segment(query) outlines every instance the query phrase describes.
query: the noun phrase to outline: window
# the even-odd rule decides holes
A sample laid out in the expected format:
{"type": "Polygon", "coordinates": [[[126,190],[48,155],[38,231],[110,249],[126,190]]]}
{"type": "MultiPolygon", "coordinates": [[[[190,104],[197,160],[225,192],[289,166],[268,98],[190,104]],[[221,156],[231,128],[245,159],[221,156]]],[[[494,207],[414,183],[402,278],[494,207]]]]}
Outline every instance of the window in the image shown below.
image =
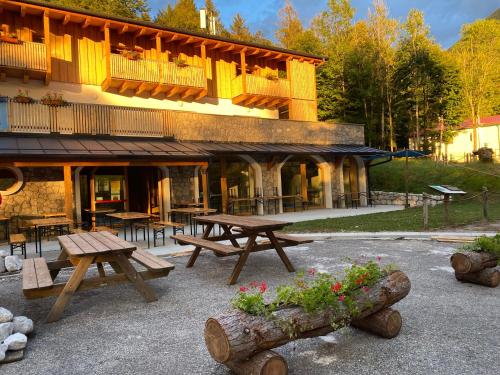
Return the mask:
{"type": "Polygon", "coordinates": [[[23,176],[21,170],[18,168],[3,167],[5,168],[0,168],[0,193],[3,195],[8,195],[16,193],[21,187],[23,183],[23,176]]]}

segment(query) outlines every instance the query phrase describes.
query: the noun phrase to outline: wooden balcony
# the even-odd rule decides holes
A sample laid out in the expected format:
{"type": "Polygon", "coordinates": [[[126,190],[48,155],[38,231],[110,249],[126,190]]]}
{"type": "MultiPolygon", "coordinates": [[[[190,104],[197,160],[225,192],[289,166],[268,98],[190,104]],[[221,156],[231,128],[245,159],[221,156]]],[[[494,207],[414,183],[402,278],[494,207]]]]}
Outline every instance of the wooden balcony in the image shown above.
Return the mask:
{"type": "Polygon", "coordinates": [[[26,42],[22,42],[19,44],[0,42],[0,70],[1,74],[26,79],[30,78],[41,79],[45,78],[48,69],[46,45],[42,43],[26,42]]]}
{"type": "Polygon", "coordinates": [[[268,108],[278,108],[284,105],[288,104],[290,96],[290,80],[278,78],[273,79],[269,79],[265,77],[249,74],[239,75],[232,80],[232,100],[234,104],[238,104],[246,106],[252,106],[268,108]]]}
{"type": "Polygon", "coordinates": [[[166,98],[172,98],[177,95],[181,99],[199,99],[205,96],[207,92],[206,87],[206,79],[203,67],[193,66],[179,66],[173,62],[163,63],[153,60],[144,59],[130,60],[118,54],[110,54],[110,74],[105,80],[102,85],[103,90],[107,90],[110,88],[117,89],[120,94],[124,93],[128,90],[134,90],[136,95],[147,92],[154,96],[164,93],[166,98]]]}

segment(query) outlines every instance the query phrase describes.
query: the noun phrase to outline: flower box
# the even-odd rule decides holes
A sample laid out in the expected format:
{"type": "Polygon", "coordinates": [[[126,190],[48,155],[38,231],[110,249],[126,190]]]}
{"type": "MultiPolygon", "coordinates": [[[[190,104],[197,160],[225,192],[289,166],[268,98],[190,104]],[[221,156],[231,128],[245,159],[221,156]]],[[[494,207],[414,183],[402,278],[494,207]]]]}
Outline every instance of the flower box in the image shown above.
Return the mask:
{"type": "Polygon", "coordinates": [[[13,98],[14,102],[19,103],[28,104],[33,102],[34,100],[30,97],[26,96],[22,96],[18,95],[13,98]]]}
{"type": "Polygon", "coordinates": [[[19,44],[22,42],[16,37],[18,36],[0,35],[0,40],[3,42],[14,44],[19,44]]]}

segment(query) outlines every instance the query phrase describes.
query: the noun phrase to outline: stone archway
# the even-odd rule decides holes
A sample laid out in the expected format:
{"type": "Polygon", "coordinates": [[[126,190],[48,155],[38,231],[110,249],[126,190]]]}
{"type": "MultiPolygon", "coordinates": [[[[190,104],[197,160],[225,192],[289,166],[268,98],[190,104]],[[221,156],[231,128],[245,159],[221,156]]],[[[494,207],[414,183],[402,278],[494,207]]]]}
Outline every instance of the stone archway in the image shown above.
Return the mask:
{"type": "MultiPolygon", "coordinates": [[[[346,158],[350,158],[353,161],[356,168],[357,178],[356,180],[358,193],[360,193],[360,206],[367,206],[367,193],[366,168],[363,160],[360,156],[356,155],[343,155],[335,159],[335,179],[337,182],[337,190],[339,195],[345,194],[344,183],[344,162],[346,158]]],[[[340,202],[342,208],[345,208],[345,199],[340,202]]]]}
{"type": "MultiPolygon", "coordinates": [[[[255,181],[254,180],[256,190],[263,192],[263,182],[262,169],[259,163],[256,161],[251,156],[243,154],[239,154],[238,157],[247,162],[254,171],[254,175],[255,181]]],[[[264,215],[264,209],[262,201],[258,201],[257,206],[257,215],[264,215]]]]}

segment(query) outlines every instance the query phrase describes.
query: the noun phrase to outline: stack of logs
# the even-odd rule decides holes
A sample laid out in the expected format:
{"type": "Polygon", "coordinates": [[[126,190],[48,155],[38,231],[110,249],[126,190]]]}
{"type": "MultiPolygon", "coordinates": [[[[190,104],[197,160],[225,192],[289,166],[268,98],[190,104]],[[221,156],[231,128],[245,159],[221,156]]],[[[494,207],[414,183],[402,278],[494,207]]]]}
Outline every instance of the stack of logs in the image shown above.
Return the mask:
{"type": "MultiPolygon", "coordinates": [[[[306,312],[300,307],[288,307],[277,310],[271,318],[259,316],[253,316],[238,310],[231,310],[217,315],[208,319],[205,328],[205,341],[209,352],[216,361],[225,365],[231,369],[237,374],[246,375],[287,375],[289,366],[284,358],[270,349],[278,347],[295,340],[326,335],[334,330],[332,323],[339,323],[345,319],[346,307],[342,305],[339,310],[325,310],[312,314],[306,312]],[[293,328],[293,334],[283,327],[283,323],[293,328]]],[[[407,276],[402,271],[395,271],[383,278],[366,293],[361,294],[354,299],[359,312],[355,319],[349,322],[352,326],[385,338],[392,338],[398,335],[402,324],[401,314],[389,307],[409,294],[411,283],[407,276]]]]}
{"type": "Polygon", "coordinates": [[[450,260],[451,264],[455,271],[455,276],[458,281],[474,283],[490,287],[495,287],[499,285],[500,281],[500,269],[497,267],[498,257],[493,254],[485,252],[460,252],[452,255],[450,260]]]}

